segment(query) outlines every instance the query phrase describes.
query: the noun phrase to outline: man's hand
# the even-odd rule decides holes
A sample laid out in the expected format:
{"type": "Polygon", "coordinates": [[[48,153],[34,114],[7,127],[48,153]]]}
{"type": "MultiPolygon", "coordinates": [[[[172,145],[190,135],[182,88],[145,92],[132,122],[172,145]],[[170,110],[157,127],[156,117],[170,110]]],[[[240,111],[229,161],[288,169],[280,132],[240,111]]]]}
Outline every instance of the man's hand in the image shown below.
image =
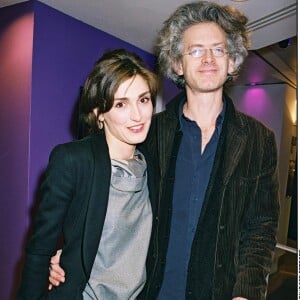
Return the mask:
{"type": "Polygon", "coordinates": [[[49,282],[48,290],[51,290],[53,286],[59,286],[61,282],[62,283],[65,282],[65,274],[64,270],[60,267],[59,263],[62,250],[58,250],[55,256],[52,257],[50,261],[49,272],[49,282]]]}

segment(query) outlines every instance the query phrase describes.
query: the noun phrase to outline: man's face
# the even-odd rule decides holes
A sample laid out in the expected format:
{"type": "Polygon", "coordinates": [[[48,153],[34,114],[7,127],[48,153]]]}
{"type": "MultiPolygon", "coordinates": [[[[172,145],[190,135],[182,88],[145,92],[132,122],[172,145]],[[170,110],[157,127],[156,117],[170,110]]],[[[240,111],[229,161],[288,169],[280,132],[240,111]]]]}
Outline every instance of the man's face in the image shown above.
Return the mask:
{"type": "Polygon", "coordinates": [[[194,93],[208,93],[220,90],[222,90],[223,85],[227,78],[227,74],[233,72],[233,62],[229,57],[227,53],[226,33],[216,24],[212,22],[207,23],[202,23],[191,26],[183,34],[183,54],[181,61],[176,67],[178,75],[183,75],[186,82],[186,88],[194,93]],[[203,54],[199,57],[194,57],[188,53],[196,49],[203,54]],[[224,55],[222,55],[223,49],[224,51],[224,55]],[[221,53],[221,56],[217,55],[221,53]]]}

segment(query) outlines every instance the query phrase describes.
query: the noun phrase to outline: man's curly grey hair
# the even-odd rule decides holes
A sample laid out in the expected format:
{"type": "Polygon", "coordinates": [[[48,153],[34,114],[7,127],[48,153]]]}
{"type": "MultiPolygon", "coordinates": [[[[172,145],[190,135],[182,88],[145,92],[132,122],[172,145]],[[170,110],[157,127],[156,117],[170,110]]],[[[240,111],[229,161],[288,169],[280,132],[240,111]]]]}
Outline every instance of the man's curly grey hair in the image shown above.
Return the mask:
{"type": "Polygon", "coordinates": [[[186,85],[183,77],[176,74],[174,67],[181,61],[183,46],[182,41],[185,30],[192,26],[200,23],[213,22],[219,25],[227,35],[227,44],[229,56],[234,62],[234,71],[231,75],[235,78],[239,70],[247,55],[250,44],[249,36],[246,30],[247,17],[242,13],[233,7],[225,5],[224,6],[208,1],[198,1],[179,6],[175,11],[165,22],[157,37],[156,52],[158,57],[158,61],[161,72],[167,77],[171,79],[177,86],[182,88],[186,85]]]}

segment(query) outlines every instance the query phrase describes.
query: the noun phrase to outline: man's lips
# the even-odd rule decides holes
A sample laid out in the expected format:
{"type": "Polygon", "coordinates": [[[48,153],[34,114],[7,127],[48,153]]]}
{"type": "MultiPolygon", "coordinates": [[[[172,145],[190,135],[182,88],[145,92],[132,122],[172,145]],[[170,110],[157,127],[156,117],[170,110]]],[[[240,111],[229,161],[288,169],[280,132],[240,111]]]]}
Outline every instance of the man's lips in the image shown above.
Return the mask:
{"type": "Polygon", "coordinates": [[[216,73],[217,71],[217,69],[200,69],[198,72],[205,74],[208,73],[216,73]]]}

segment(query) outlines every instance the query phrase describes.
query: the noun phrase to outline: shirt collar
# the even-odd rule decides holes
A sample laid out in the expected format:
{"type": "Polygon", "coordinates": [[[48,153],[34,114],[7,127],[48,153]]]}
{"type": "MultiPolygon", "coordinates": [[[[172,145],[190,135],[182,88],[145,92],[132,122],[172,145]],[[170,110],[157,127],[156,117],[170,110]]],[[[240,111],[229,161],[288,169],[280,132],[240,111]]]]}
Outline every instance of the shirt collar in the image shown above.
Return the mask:
{"type": "MultiPolygon", "coordinates": [[[[222,126],[224,119],[226,107],[226,99],[224,96],[222,100],[223,101],[223,105],[222,110],[218,116],[216,122],[216,127],[218,135],[222,134],[221,133],[222,126]]],[[[186,98],[184,98],[180,101],[179,106],[179,115],[180,129],[182,132],[182,128],[183,124],[182,125],[183,118],[186,118],[183,113],[183,107],[186,102],[186,98]]]]}

